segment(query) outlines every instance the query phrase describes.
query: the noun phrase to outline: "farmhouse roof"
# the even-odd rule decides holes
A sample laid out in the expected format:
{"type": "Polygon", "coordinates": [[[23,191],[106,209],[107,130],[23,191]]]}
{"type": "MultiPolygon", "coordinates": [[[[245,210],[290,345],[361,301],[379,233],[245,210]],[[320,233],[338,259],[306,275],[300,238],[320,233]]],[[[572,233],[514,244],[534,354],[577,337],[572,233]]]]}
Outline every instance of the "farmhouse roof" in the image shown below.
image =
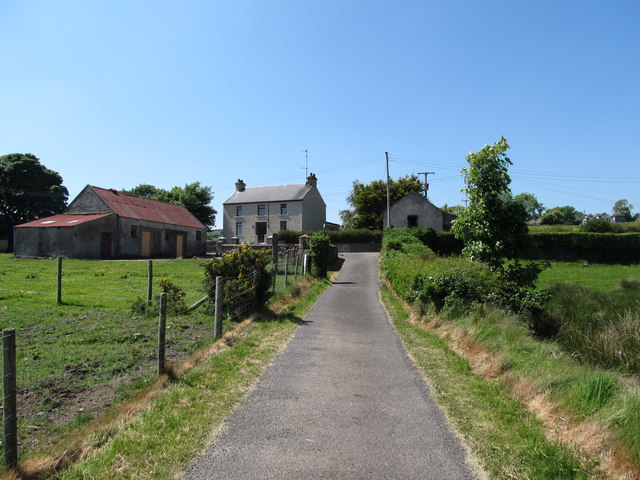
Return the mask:
{"type": "Polygon", "coordinates": [[[130,218],[180,226],[184,226],[202,229],[207,228],[183,206],[123,193],[113,189],[106,189],[90,186],[112,211],[121,217],[130,218]]]}
{"type": "Polygon", "coordinates": [[[297,201],[302,200],[312,187],[307,184],[296,184],[292,185],[273,186],[259,187],[253,187],[247,188],[242,191],[237,191],[223,203],[225,204],[249,203],[268,202],[276,202],[297,201]]]}
{"type": "Polygon", "coordinates": [[[107,216],[112,215],[112,213],[102,213],[100,214],[89,214],[85,215],[79,214],[59,214],[18,225],[15,227],[73,227],[77,225],[95,220],[107,216]]]}

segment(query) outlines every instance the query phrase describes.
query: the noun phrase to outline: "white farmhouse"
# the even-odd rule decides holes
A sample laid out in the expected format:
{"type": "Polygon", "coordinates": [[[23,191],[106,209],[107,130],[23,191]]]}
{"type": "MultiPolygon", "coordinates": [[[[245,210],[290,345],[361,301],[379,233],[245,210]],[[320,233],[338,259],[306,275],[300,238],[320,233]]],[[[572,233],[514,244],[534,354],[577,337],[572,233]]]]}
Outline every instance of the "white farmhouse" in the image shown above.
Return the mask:
{"type": "Polygon", "coordinates": [[[223,205],[223,235],[228,241],[246,244],[265,243],[267,237],[282,230],[301,231],[319,231],[325,229],[326,217],[326,205],[317,188],[317,178],[312,172],[307,179],[307,184],[301,184],[261,187],[247,187],[244,181],[239,179],[236,183],[236,191],[223,205]]]}

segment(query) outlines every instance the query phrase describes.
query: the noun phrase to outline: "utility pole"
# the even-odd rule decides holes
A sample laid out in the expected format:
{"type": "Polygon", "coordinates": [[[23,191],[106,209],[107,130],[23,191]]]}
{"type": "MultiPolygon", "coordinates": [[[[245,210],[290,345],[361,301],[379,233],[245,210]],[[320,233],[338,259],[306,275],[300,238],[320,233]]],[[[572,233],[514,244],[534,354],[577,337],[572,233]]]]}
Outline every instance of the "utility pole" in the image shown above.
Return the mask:
{"type": "Polygon", "coordinates": [[[428,175],[435,175],[435,172],[418,172],[418,175],[424,175],[425,180],[424,181],[425,199],[428,200],[428,191],[429,185],[427,179],[428,175]]]}
{"type": "Polygon", "coordinates": [[[385,152],[386,160],[386,168],[387,184],[386,188],[387,198],[387,228],[391,227],[390,218],[390,186],[389,167],[389,163],[388,152],[385,152]]]}

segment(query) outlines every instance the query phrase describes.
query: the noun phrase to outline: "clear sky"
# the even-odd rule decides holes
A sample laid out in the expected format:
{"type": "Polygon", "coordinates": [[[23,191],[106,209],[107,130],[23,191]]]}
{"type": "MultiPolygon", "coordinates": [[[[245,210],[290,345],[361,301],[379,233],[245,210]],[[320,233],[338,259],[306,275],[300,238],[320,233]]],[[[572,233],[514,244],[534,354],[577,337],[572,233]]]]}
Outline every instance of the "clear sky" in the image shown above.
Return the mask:
{"type": "Polygon", "coordinates": [[[72,199],[86,184],[119,189],[146,183],[165,188],[198,181],[213,188],[220,228],[222,204],[232,193],[239,177],[251,187],[305,182],[305,149],[310,172],[316,172],[319,189],[327,204],[327,219],[337,223],[354,179],[366,182],[385,177],[385,151],[389,153],[392,178],[431,170],[429,197],[438,206],[463,203],[461,170],[467,153],[505,137],[510,141],[512,193],[531,192],[547,207],[570,205],[588,213],[610,212],[615,201],[625,197],[640,212],[640,3],[636,0],[452,0],[440,1],[322,0],[188,0],[55,0],[0,0],[0,153],[34,153],[46,166],[61,173],[72,199]]]}

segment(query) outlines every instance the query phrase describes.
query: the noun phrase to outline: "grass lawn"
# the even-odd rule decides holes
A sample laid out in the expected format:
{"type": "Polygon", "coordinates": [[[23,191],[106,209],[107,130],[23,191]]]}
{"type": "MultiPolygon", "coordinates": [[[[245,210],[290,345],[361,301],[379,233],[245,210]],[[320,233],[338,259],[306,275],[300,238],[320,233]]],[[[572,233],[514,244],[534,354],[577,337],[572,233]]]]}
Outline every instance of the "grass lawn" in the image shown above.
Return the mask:
{"type": "Polygon", "coordinates": [[[595,291],[607,292],[619,289],[621,280],[633,278],[640,279],[640,265],[594,264],[588,264],[586,267],[584,262],[565,262],[553,261],[550,268],[543,271],[540,275],[538,281],[538,288],[543,289],[555,284],[562,283],[568,283],[581,285],[589,288],[595,291]]]}
{"type": "MultiPolygon", "coordinates": [[[[144,260],[123,260],[113,261],[68,259],[63,261],[62,304],[56,305],[57,261],[48,259],[20,259],[8,254],[0,254],[0,329],[16,328],[19,431],[22,453],[38,446],[70,425],[82,424],[101,414],[108,405],[130,396],[132,392],[152,382],[156,376],[157,362],[157,314],[134,315],[131,306],[147,299],[148,262],[144,260]]],[[[167,320],[167,361],[175,363],[186,358],[189,354],[213,340],[213,316],[204,306],[190,313],[169,313],[167,320]]],[[[153,296],[160,294],[159,279],[166,277],[186,293],[185,304],[190,306],[205,295],[203,260],[172,259],[168,260],[153,260],[153,296]]],[[[284,291],[284,278],[280,275],[276,280],[276,293],[284,291]]],[[[223,327],[226,332],[232,325],[227,319],[223,327]]],[[[294,279],[291,273],[287,283],[291,285],[294,279]]]]}

